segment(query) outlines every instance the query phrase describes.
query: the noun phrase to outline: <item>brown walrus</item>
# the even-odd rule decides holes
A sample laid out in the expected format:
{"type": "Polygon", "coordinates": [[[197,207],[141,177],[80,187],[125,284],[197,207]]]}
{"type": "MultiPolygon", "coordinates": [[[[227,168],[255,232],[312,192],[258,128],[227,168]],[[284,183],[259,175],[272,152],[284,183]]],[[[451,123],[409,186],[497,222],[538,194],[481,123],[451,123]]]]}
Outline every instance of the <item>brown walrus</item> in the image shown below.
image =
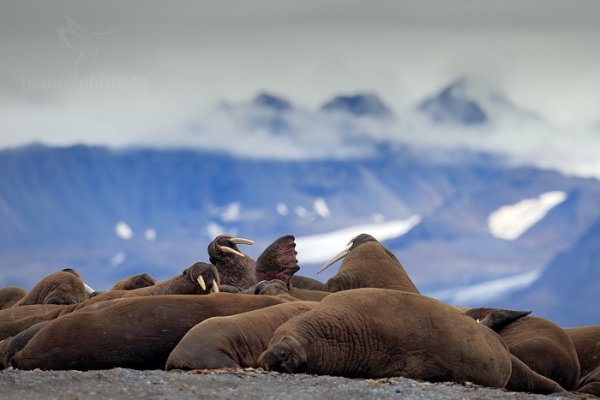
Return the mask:
{"type": "Polygon", "coordinates": [[[248,239],[240,238],[229,235],[219,235],[209,244],[207,249],[210,261],[216,268],[220,276],[223,291],[230,291],[234,292],[250,288],[256,283],[255,270],[254,272],[255,261],[250,257],[241,252],[237,246],[239,244],[243,244],[250,245],[255,243],[248,239]]]}
{"type": "Polygon", "coordinates": [[[218,274],[214,266],[210,264],[199,262],[185,269],[182,274],[160,284],[144,288],[132,290],[118,290],[105,292],[78,304],[48,307],[48,305],[35,305],[29,306],[21,312],[10,312],[21,307],[15,307],[5,310],[0,310],[0,340],[17,334],[23,330],[39,322],[51,320],[80,309],[86,308],[94,304],[120,298],[175,294],[206,294],[218,290],[218,274]]]}
{"type": "MultiPolygon", "coordinates": [[[[556,382],[568,391],[576,389],[579,378],[580,368],[575,347],[564,330],[552,322],[542,318],[524,315],[529,313],[516,312],[520,317],[503,324],[493,327],[507,345],[510,352],[534,371],[556,382]]],[[[491,308],[476,308],[465,312],[468,316],[483,321],[494,313],[505,313],[510,311],[491,308]]]]}
{"type": "Polygon", "coordinates": [[[186,295],[154,296],[129,298],[120,300],[109,306],[92,311],[83,310],[65,315],[49,323],[36,333],[20,351],[16,352],[10,361],[15,368],[24,369],[62,370],[71,369],[85,370],[92,369],[105,369],[117,367],[140,369],[163,369],[169,354],[188,330],[200,322],[211,317],[235,314],[283,303],[281,298],[266,296],[243,296],[226,293],[215,293],[205,296],[186,295]]]}
{"type": "Polygon", "coordinates": [[[576,349],[581,370],[581,378],[578,383],[577,392],[591,394],[600,397],[600,325],[593,325],[581,327],[564,329],[574,345],[576,349]]]}
{"type": "Polygon", "coordinates": [[[395,256],[371,235],[361,234],[351,240],[347,249],[341,252],[326,263],[317,273],[321,272],[340,259],[344,259],[336,275],[329,279],[325,284],[327,291],[334,292],[351,289],[362,288],[378,288],[393,289],[413,293],[420,293],[409,277],[404,268],[395,256]]]}
{"type": "Polygon", "coordinates": [[[89,294],[87,291],[84,283],[77,272],[71,269],[65,269],[65,270],[53,273],[43,279],[30,291],[23,298],[13,305],[13,307],[36,304],[61,304],[66,305],[79,303],[87,299],[89,294]]]}
{"type": "Polygon", "coordinates": [[[541,385],[528,385],[527,389],[545,393],[563,390],[559,385],[537,374],[509,353],[505,345],[496,333],[450,306],[428,297],[396,290],[368,288],[344,291],[332,294],[324,299],[312,310],[288,320],[276,330],[267,350],[259,357],[259,364],[266,369],[288,372],[297,372],[367,378],[377,378],[397,376],[434,381],[474,382],[481,385],[500,388],[508,387],[510,383],[532,382],[542,379],[541,385]]]}
{"type": "Polygon", "coordinates": [[[183,294],[207,294],[219,290],[220,279],[219,274],[214,266],[210,264],[202,262],[197,262],[184,270],[181,274],[166,281],[149,286],[128,290],[112,290],[101,293],[89,300],[86,304],[118,298],[142,296],[168,295],[183,294]]]}
{"type": "Polygon", "coordinates": [[[17,286],[8,286],[0,288],[0,310],[8,308],[12,306],[26,296],[27,292],[25,289],[17,286]]]}
{"type": "Polygon", "coordinates": [[[166,364],[166,369],[205,369],[258,367],[258,357],[265,350],[274,331],[283,323],[291,318],[314,308],[317,303],[296,301],[277,305],[261,309],[224,317],[215,317],[205,320],[188,331],[171,353],[166,364]]]}

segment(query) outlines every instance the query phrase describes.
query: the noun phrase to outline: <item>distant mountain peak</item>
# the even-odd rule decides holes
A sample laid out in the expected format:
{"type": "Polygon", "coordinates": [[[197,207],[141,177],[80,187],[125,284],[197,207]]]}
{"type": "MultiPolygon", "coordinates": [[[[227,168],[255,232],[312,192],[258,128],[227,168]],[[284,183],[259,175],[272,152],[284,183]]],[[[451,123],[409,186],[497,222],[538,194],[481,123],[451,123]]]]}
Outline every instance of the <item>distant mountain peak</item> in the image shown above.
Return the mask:
{"type": "Polygon", "coordinates": [[[321,108],[321,110],[329,112],[343,112],[358,116],[364,116],[387,117],[392,115],[391,110],[382,102],[378,96],[372,93],[360,93],[352,95],[341,95],[334,98],[324,104],[321,108]]]}
{"type": "Polygon", "coordinates": [[[292,104],[288,101],[282,98],[266,92],[259,93],[252,101],[252,104],[262,107],[271,109],[278,112],[283,112],[288,111],[292,109],[292,104]]]}
{"type": "Polygon", "coordinates": [[[447,123],[465,125],[481,125],[487,123],[489,119],[486,113],[474,97],[472,91],[472,86],[466,78],[460,78],[447,86],[436,95],[425,100],[419,106],[419,110],[428,114],[434,122],[441,123],[447,123]]]}

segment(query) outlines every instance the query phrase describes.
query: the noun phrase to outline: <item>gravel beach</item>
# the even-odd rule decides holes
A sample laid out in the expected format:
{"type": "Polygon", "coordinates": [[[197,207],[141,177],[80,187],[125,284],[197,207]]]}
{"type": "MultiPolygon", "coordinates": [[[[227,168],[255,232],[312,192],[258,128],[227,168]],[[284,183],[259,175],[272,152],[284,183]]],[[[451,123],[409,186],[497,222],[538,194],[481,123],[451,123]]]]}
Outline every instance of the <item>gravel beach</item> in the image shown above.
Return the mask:
{"type": "MultiPolygon", "coordinates": [[[[110,370],[82,371],[24,371],[9,369],[0,372],[0,398],[7,400],[46,399],[88,400],[95,399],[197,399],[201,398],[222,399],[284,399],[294,400],[309,399],[343,400],[353,398],[367,400],[387,398],[406,399],[537,399],[567,398],[567,396],[545,396],[522,393],[515,393],[497,389],[485,388],[470,384],[430,383],[401,378],[371,380],[297,374],[293,375],[255,370],[222,370],[214,371],[168,372],[159,370],[143,371],[116,368],[110,370]]],[[[574,396],[570,394],[569,398],[594,398],[583,396],[574,396]]]]}

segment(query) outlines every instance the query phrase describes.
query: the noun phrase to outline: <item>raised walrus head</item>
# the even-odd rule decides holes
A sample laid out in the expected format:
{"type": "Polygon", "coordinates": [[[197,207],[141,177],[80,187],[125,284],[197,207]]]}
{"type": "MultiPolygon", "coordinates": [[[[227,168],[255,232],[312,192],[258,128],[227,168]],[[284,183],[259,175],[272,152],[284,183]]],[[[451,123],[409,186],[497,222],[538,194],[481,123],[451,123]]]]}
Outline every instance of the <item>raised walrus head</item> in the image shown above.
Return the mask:
{"type": "Polygon", "coordinates": [[[295,250],[296,245],[294,236],[290,235],[286,235],[275,240],[272,244],[268,246],[258,258],[256,262],[256,277],[257,281],[278,279],[288,284],[291,278],[300,268],[296,257],[297,253],[295,250]]]}
{"type": "Polygon", "coordinates": [[[240,244],[251,245],[255,243],[251,240],[228,235],[219,235],[208,246],[209,260],[218,270],[222,284],[232,286],[241,289],[246,289],[254,285],[256,282],[254,269],[255,265],[255,261],[240,251],[237,245],[240,244]]]}

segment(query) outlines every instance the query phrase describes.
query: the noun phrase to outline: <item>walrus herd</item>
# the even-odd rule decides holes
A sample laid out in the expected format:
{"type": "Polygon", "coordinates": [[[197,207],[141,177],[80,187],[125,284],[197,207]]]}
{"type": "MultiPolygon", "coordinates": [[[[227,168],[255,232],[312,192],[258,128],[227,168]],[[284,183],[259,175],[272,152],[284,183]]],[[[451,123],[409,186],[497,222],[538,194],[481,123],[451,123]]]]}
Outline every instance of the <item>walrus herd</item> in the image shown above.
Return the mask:
{"type": "Polygon", "coordinates": [[[226,235],[217,236],[208,247],[209,263],[197,262],[172,279],[160,283],[148,274],[135,275],[119,281],[107,292],[92,292],[75,270],[68,268],[45,277],[30,291],[14,286],[0,287],[0,366],[28,370],[81,370],[122,368],[181,370],[254,367],[289,373],[303,373],[365,378],[405,377],[430,381],[470,382],[489,387],[543,394],[569,392],[600,396],[600,325],[564,329],[550,321],[530,315],[531,311],[516,311],[499,308],[467,308],[447,304],[421,294],[395,255],[369,234],[361,234],[350,241],[349,246],[323,266],[322,270],[343,258],[338,273],[326,282],[296,275],[299,269],[295,240],[291,234],[277,238],[255,261],[236,246],[253,244],[252,240],[226,235]]]}

